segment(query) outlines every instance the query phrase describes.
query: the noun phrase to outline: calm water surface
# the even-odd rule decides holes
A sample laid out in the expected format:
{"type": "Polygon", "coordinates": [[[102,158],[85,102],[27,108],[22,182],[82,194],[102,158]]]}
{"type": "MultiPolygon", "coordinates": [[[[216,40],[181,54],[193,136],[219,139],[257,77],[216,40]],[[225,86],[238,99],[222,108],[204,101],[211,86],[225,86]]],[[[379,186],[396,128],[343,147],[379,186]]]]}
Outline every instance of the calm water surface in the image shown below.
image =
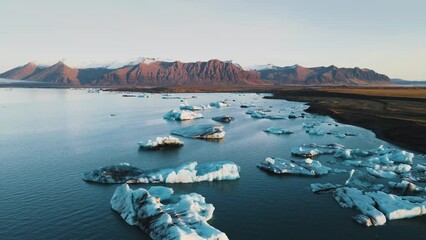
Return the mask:
{"type": "MultiPolygon", "coordinates": [[[[424,239],[426,232],[426,217],[387,222],[385,226],[366,228],[355,223],[351,218],[355,211],[341,208],[329,194],[312,194],[309,183],[318,182],[342,183],[349,177],[347,173],[331,174],[319,178],[271,175],[259,170],[255,165],[269,156],[290,158],[290,148],[306,143],[340,143],[350,148],[372,149],[382,144],[393,146],[377,139],[371,131],[343,124],[338,127],[322,125],[325,129],[332,128],[358,133],[358,136],[342,139],[331,136],[309,136],[301,127],[303,122],[325,121],[332,122],[330,118],[317,116],[307,119],[283,120],[253,119],[245,113],[246,109],[239,109],[240,102],[252,103],[284,113],[303,108],[303,104],[281,100],[266,100],[255,94],[195,94],[198,98],[188,100],[192,104],[206,104],[213,101],[229,99],[233,105],[229,108],[215,109],[202,112],[206,118],[182,123],[163,120],[162,116],[167,111],[179,106],[181,100],[163,100],[160,95],[154,95],[150,98],[124,98],[118,93],[91,94],[83,90],[33,89],[0,90],[0,239],[149,239],[149,237],[136,227],[127,225],[110,207],[109,201],[117,185],[89,184],[81,180],[82,173],[102,166],[125,162],[144,169],[173,166],[190,161],[206,162],[224,160],[234,161],[241,166],[241,179],[234,181],[188,184],[168,184],[178,193],[196,192],[203,195],[209,203],[213,203],[216,209],[210,224],[224,232],[232,239],[424,239]],[[186,145],[178,150],[154,152],[138,151],[137,141],[168,135],[171,130],[191,124],[215,123],[209,118],[227,113],[235,117],[236,121],[225,125],[226,136],[223,142],[183,139],[186,145]],[[261,131],[271,126],[282,127],[292,130],[294,134],[286,136],[269,135],[261,131]]],[[[328,164],[327,160],[333,160],[333,156],[323,156],[316,158],[328,166],[350,169],[336,164],[328,164]]],[[[150,187],[146,184],[131,187],[150,187]]],[[[188,98],[194,94],[182,94],[188,98]]],[[[425,161],[418,156],[416,161],[425,161]]]]}

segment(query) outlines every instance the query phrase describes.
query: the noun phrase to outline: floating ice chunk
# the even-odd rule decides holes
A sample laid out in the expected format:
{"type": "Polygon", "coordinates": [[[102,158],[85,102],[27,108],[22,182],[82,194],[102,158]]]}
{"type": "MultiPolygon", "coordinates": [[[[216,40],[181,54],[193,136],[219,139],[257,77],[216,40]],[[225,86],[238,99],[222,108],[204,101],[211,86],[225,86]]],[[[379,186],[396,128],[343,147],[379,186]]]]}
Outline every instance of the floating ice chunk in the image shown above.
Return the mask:
{"type": "Polygon", "coordinates": [[[228,115],[224,115],[220,116],[214,117],[211,119],[218,122],[228,123],[234,120],[234,118],[228,115]]]}
{"type": "Polygon", "coordinates": [[[326,134],[324,131],[317,127],[315,127],[313,128],[307,129],[306,132],[307,133],[314,136],[322,136],[326,134]]]}
{"type": "Polygon", "coordinates": [[[372,155],[371,153],[367,151],[363,151],[359,149],[353,149],[339,148],[341,149],[337,149],[336,153],[334,155],[335,158],[349,159],[353,159],[357,157],[366,157],[372,155]]]}
{"type": "Polygon", "coordinates": [[[322,165],[319,161],[313,160],[308,158],[304,160],[290,160],[279,158],[273,158],[267,157],[264,162],[256,165],[261,169],[278,174],[289,174],[304,175],[313,176],[324,175],[329,172],[330,168],[322,165]]]}
{"type": "Polygon", "coordinates": [[[219,161],[217,162],[202,163],[192,162],[175,167],[169,168],[162,168],[145,171],[128,165],[120,165],[103,167],[84,174],[83,180],[91,182],[106,183],[189,183],[205,181],[226,180],[234,180],[239,178],[240,167],[231,161],[219,161]]]}
{"type": "Polygon", "coordinates": [[[275,114],[271,113],[273,111],[269,109],[264,109],[260,110],[248,109],[250,110],[246,111],[246,114],[249,114],[252,118],[263,119],[263,118],[268,119],[274,120],[277,119],[286,119],[287,117],[283,115],[279,114],[275,114]]]}
{"type": "Polygon", "coordinates": [[[285,134],[292,134],[293,132],[283,128],[277,127],[270,127],[263,131],[265,132],[273,134],[278,134],[276,135],[285,134]]]}
{"type": "Polygon", "coordinates": [[[357,188],[363,190],[367,190],[371,188],[374,184],[376,179],[368,173],[357,170],[352,169],[350,172],[350,175],[348,179],[345,183],[346,186],[349,187],[357,188]]]}
{"type": "Polygon", "coordinates": [[[338,184],[334,184],[328,183],[324,184],[318,183],[312,183],[311,186],[312,192],[317,193],[322,193],[331,191],[336,189],[337,188],[343,187],[342,185],[338,184]]]}
{"type": "Polygon", "coordinates": [[[231,106],[227,103],[223,101],[219,101],[217,102],[212,102],[211,101],[210,106],[218,108],[227,107],[231,106]]]}
{"type": "Polygon", "coordinates": [[[368,173],[374,176],[382,178],[394,178],[398,176],[396,173],[389,171],[384,171],[380,169],[375,169],[367,167],[366,169],[368,173]]]}
{"type": "Polygon", "coordinates": [[[209,104],[207,105],[201,105],[202,110],[211,110],[212,108],[213,107],[209,104]]]}
{"type": "Polygon", "coordinates": [[[406,164],[401,164],[389,166],[385,165],[386,166],[380,165],[375,165],[371,164],[372,168],[376,170],[379,170],[390,171],[394,172],[398,174],[406,173],[410,171],[412,167],[410,165],[406,164]]]}
{"type": "Polygon", "coordinates": [[[193,193],[178,196],[170,198],[170,194],[166,199],[162,199],[159,195],[164,195],[163,192],[172,193],[174,190],[165,188],[161,191],[154,189],[147,190],[142,188],[135,190],[130,189],[127,184],[123,184],[116,189],[110,203],[113,210],[117,211],[126,222],[131,225],[137,225],[151,237],[156,240],[165,239],[198,239],[221,240],[228,240],[226,234],[208,224],[207,221],[211,219],[213,215],[214,209],[213,205],[205,202],[205,198],[199,194],[193,193]],[[176,199],[167,204],[161,201],[169,199],[176,199]]]}
{"type": "Polygon", "coordinates": [[[421,192],[426,191],[426,188],[419,187],[413,183],[410,182],[405,180],[403,180],[399,183],[395,182],[389,182],[388,184],[390,188],[398,189],[402,190],[402,191],[404,195],[410,192],[421,192]]]}
{"type": "Polygon", "coordinates": [[[323,154],[334,154],[338,149],[343,148],[344,148],[344,146],[339,144],[326,144],[318,145],[314,143],[312,144],[305,144],[299,147],[293,147],[291,150],[292,154],[297,156],[304,157],[308,157],[310,158],[316,155],[323,154]]]}
{"type": "Polygon", "coordinates": [[[187,120],[191,120],[201,118],[204,116],[200,113],[197,113],[192,111],[184,110],[180,111],[176,110],[170,110],[170,111],[166,113],[163,117],[164,119],[171,120],[183,121],[187,120]]]}
{"type": "Polygon", "coordinates": [[[426,199],[423,203],[417,204],[413,203],[407,200],[405,200],[398,196],[392,194],[388,194],[383,192],[370,192],[365,194],[369,196],[377,203],[379,210],[383,212],[386,216],[388,220],[410,218],[421,215],[426,214],[426,199]]]}
{"type": "Polygon", "coordinates": [[[302,123],[302,127],[305,129],[311,129],[316,127],[320,125],[320,122],[315,122],[311,123],[302,123]]]}
{"type": "Polygon", "coordinates": [[[146,141],[143,141],[138,143],[141,148],[151,150],[156,150],[166,148],[175,148],[183,146],[184,144],[182,141],[175,137],[171,136],[167,136],[165,137],[157,137],[155,141],[150,140],[146,141]]]}
{"type": "Polygon", "coordinates": [[[361,160],[346,160],[342,163],[352,166],[357,167],[361,167],[370,166],[370,163],[369,162],[365,162],[361,160]]]}
{"type": "Polygon", "coordinates": [[[174,130],[170,133],[181,136],[189,138],[213,139],[220,139],[224,137],[225,135],[224,127],[223,125],[211,124],[208,124],[204,125],[194,125],[174,130]]]}
{"type": "Polygon", "coordinates": [[[379,155],[379,160],[383,162],[395,163],[399,163],[412,164],[414,156],[414,154],[413,153],[402,150],[391,148],[387,148],[382,145],[376,149],[370,150],[371,153],[379,155]]]}
{"type": "Polygon", "coordinates": [[[417,164],[415,168],[416,171],[422,172],[426,172],[426,166],[425,165],[417,164]]]}
{"type": "Polygon", "coordinates": [[[203,108],[202,106],[190,105],[181,105],[180,108],[182,110],[197,111],[202,110],[203,108]]]}
{"type": "MultiPolygon", "coordinates": [[[[336,189],[333,195],[337,202],[343,207],[353,208],[354,207],[358,209],[364,215],[371,219],[372,224],[376,226],[378,225],[382,225],[386,223],[386,218],[384,214],[374,207],[376,202],[370,197],[364,194],[359,190],[355,188],[342,187],[336,189]]],[[[363,222],[368,222],[367,220],[363,222]]]]}

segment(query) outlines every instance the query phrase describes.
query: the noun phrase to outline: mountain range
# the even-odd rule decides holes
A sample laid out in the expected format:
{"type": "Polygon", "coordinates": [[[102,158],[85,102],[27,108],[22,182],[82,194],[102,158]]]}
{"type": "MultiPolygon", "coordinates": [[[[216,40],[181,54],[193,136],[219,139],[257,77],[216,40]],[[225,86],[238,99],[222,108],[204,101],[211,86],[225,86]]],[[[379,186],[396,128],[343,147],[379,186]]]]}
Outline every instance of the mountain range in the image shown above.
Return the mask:
{"type": "Polygon", "coordinates": [[[27,80],[48,83],[60,86],[150,86],[175,86],[179,85],[188,86],[256,86],[260,85],[273,86],[291,85],[306,86],[347,86],[392,84],[389,77],[369,69],[353,68],[339,68],[335,66],[307,68],[298,65],[283,67],[271,65],[262,65],[248,69],[243,69],[240,65],[227,61],[214,60],[193,62],[166,61],[151,59],[139,59],[141,60],[120,64],[113,64],[85,67],[70,67],[61,61],[49,66],[38,64],[31,62],[0,74],[0,78],[20,80],[27,80]]]}

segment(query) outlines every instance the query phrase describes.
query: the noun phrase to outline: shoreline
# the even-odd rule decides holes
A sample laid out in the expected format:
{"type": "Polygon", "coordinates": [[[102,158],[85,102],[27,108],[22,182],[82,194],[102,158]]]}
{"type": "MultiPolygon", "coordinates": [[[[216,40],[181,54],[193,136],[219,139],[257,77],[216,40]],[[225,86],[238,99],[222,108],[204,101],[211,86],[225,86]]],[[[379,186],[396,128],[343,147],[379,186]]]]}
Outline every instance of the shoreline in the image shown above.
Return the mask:
{"type": "Polygon", "coordinates": [[[306,111],[314,114],[327,115],[341,123],[348,124],[365,128],[375,133],[377,138],[384,140],[408,150],[413,150],[423,154],[426,153],[426,89],[376,89],[374,93],[362,94],[363,89],[350,90],[346,89],[334,89],[303,89],[295,90],[273,91],[273,96],[265,98],[272,99],[283,99],[291,101],[307,102],[310,106],[306,111]],[[411,97],[412,94],[420,94],[420,97],[411,97]]]}

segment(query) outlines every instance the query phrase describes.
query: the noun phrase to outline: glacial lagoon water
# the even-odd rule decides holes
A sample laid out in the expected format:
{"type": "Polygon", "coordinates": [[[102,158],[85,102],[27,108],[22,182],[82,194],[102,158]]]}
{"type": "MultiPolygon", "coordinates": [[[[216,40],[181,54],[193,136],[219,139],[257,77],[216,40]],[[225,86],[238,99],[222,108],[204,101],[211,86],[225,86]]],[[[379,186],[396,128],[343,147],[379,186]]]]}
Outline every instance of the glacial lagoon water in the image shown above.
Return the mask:
{"type": "MultiPolygon", "coordinates": [[[[0,239],[150,239],[139,228],[127,225],[111,208],[109,202],[117,185],[90,184],[81,180],[84,172],[103,166],[126,162],[143,169],[174,166],[190,161],[204,162],[230,160],[241,166],[241,178],[235,181],[207,182],[188,184],[162,184],[174,189],[179,194],[195,192],[204,196],[209,203],[213,203],[216,209],[210,224],[227,234],[231,239],[424,239],[426,232],[426,217],[389,221],[383,226],[366,228],[352,221],[355,210],[341,208],[330,194],[312,194],[309,183],[344,183],[349,173],[333,173],[320,177],[282,176],[272,175],[258,169],[256,165],[267,157],[291,158],[290,148],[307,143],[340,143],[349,148],[373,149],[380,145],[393,146],[376,138],[372,132],[355,126],[327,124],[334,122],[331,118],[319,116],[285,120],[253,119],[240,106],[240,102],[250,103],[287,114],[292,110],[303,109],[303,104],[281,100],[267,100],[256,94],[219,93],[203,94],[178,94],[183,97],[198,96],[188,100],[190,104],[203,104],[226,99],[230,100],[231,107],[203,111],[204,118],[186,122],[166,121],[162,117],[165,112],[179,107],[180,99],[162,99],[160,94],[155,94],[148,98],[124,98],[121,93],[102,92],[95,94],[82,90],[48,89],[0,89],[0,239]],[[167,135],[174,129],[194,124],[215,123],[210,117],[231,114],[236,120],[225,126],[226,135],[223,141],[209,141],[181,138],[186,143],[183,148],[164,151],[139,151],[137,142],[167,135]],[[324,121],[323,128],[358,133],[353,137],[339,138],[330,135],[320,136],[311,136],[302,129],[302,123],[324,121]],[[262,131],[269,127],[284,127],[295,134],[276,136],[262,131]]],[[[326,155],[315,158],[327,166],[347,169],[351,167],[326,163],[334,157],[326,155]]],[[[425,163],[424,157],[416,153],[415,161],[425,163]]],[[[149,188],[149,184],[132,185],[133,189],[140,187],[149,188]]]]}

